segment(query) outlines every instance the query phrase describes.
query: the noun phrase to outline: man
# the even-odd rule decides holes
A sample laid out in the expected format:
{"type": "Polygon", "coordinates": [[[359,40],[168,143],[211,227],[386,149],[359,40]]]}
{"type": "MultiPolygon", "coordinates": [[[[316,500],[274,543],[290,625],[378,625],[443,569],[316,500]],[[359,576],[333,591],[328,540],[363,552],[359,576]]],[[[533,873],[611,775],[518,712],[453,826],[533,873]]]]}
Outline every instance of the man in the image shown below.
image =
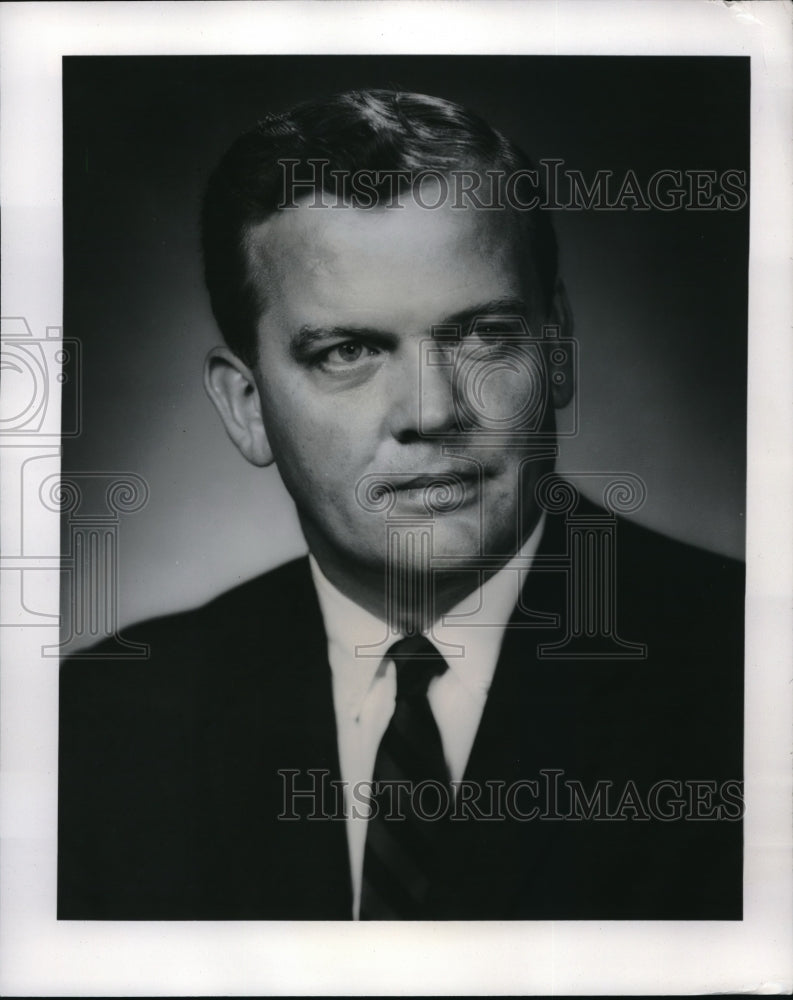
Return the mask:
{"type": "Polygon", "coordinates": [[[232,145],[210,181],[203,214],[205,269],[213,310],[226,342],[206,359],[205,385],[233,443],[254,466],[275,462],[296,506],[310,555],[242,586],[194,612],[142,624],[130,635],[151,645],[148,664],[69,661],[62,671],[59,884],[59,915],[64,918],[395,919],[739,918],[741,914],[741,761],[742,575],[739,567],[614,518],[613,483],[605,485],[606,512],[587,503],[552,476],[558,416],[572,399],[576,355],[554,236],[531,163],[512,143],[463,108],[422,94],[350,92],[267,119],[232,145]]]}

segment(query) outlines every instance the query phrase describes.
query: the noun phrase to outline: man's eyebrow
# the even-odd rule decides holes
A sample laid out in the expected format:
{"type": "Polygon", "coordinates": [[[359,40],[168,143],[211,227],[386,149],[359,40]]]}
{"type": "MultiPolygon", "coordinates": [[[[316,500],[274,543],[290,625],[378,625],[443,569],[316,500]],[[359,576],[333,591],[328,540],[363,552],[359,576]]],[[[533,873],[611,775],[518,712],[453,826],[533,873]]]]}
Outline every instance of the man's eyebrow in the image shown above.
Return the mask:
{"type": "Polygon", "coordinates": [[[527,304],[521,298],[500,298],[477,304],[446,317],[442,322],[433,325],[437,326],[455,326],[466,327],[474,320],[479,317],[514,316],[526,316],[528,312],[527,304]]]}
{"type": "MultiPolygon", "coordinates": [[[[395,336],[392,332],[365,325],[344,324],[330,327],[303,325],[291,339],[289,347],[290,353],[298,359],[306,356],[316,344],[326,341],[332,341],[352,339],[391,339],[395,336]]],[[[475,318],[480,317],[527,315],[527,306],[523,299],[515,298],[500,298],[480,303],[450,315],[432,326],[452,326],[467,327],[475,318]]]]}
{"type": "Polygon", "coordinates": [[[291,355],[299,358],[305,356],[315,344],[330,340],[342,340],[360,338],[385,338],[389,336],[388,332],[368,326],[345,325],[338,326],[324,327],[306,325],[302,326],[291,339],[289,347],[291,355]]]}

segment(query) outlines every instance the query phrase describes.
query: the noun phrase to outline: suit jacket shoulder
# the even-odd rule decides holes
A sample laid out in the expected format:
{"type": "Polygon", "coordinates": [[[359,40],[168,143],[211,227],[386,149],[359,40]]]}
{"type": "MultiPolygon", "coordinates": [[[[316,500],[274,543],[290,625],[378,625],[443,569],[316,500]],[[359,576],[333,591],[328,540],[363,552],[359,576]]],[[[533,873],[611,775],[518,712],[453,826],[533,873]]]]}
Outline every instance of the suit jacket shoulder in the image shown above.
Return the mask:
{"type": "Polygon", "coordinates": [[[306,559],[300,559],[231,590],[198,609],[145,622],[127,631],[127,638],[150,645],[150,657],[143,662],[102,657],[103,645],[91,651],[91,659],[67,659],[61,670],[59,765],[59,917],[64,918],[148,919],[348,917],[350,891],[343,823],[335,823],[333,835],[312,838],[313,830],[277,821],[285,771],[316,769],[338,773],[335,726],[323,626],[306,559]],[[314,897],[315,908],[307,915],[305,900],[314,897]],[[300,859],[297,870],[288,859],[300,859]]]}
{"type": "MultiPolygon", "coordinates": [[[[743,633],[743,565],[665,537],[582,503],[573,518],[551,518],[507,633],[467,772],[481,787],[498,774],[510,788],[523,788],[521,810],[537,816],[530,821],[497,824],[476,844],[491,873],[479,883],[479,911],[489,903],[492,883],[513,885],[511,913],[529,919],[739,919],[742,911],[743,633]]],[[[491,916],[503,916],[509,908],[502,897],[491,916]]],[[[474,849],[469,840],[460,849],[460,857],[474,849]]]]}

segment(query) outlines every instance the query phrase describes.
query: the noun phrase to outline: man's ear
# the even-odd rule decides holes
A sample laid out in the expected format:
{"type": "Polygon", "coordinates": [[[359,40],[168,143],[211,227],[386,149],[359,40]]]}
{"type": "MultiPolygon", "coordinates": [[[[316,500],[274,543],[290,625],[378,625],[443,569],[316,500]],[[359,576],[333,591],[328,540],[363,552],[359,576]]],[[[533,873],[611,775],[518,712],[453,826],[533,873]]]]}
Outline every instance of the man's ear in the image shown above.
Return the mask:
{"type": "Polygon", "coordinates": [[[561,409],[568,405],[572,399],[575,391],[576,357],[574,346],[570,341],[573,335],[574,324],[572,311],[564,284],[561,279],[557,279],[552,303],[548,315],[547,324],[558,327],[559,348],[555,348],[552,340],[547,342],[547,358],[550,374],[551,392],[554,408],[561,409]]]}
{"type": "Polygon", "coordinates": [[[222,420],[228,435],[245,458],[254,465],[263,467],[271,464],[273,459],[262,417],[259,391],[252,372],[232,351],[225,347],[216,347],[209,352],[204,365],[204,386],[222,420]]]}

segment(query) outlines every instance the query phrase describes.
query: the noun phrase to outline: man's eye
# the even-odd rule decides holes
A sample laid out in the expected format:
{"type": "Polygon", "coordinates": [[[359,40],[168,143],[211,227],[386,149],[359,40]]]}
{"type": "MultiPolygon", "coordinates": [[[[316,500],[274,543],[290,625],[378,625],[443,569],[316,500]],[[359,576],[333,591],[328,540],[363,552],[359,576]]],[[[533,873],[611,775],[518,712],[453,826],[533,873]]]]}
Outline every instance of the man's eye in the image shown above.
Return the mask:
{"type": "Polygon", "coordinates": [[[353,362],[359,359],[363,353],[363,346],[359,343],[347,343],[340,345],[334,349],[341,361],[348,362],[353,362]]]}
{"type": "Polygon", "coordinates": [[[352,367],[362,361],[379,353],[376,349],[358,341],[350,341],[335,345],[322,352],[318,359],[319,366],[326,369],[338,370],[347,367],[352,367]]]}
{"type": "Polygon", "coordinates": [[[475,336],[487,340],[497,339],[503,337],[512,337],[519,336],[525,331],[519,319],[479,319],[475,320],[470,330],[469,336],[475,336]]]}

